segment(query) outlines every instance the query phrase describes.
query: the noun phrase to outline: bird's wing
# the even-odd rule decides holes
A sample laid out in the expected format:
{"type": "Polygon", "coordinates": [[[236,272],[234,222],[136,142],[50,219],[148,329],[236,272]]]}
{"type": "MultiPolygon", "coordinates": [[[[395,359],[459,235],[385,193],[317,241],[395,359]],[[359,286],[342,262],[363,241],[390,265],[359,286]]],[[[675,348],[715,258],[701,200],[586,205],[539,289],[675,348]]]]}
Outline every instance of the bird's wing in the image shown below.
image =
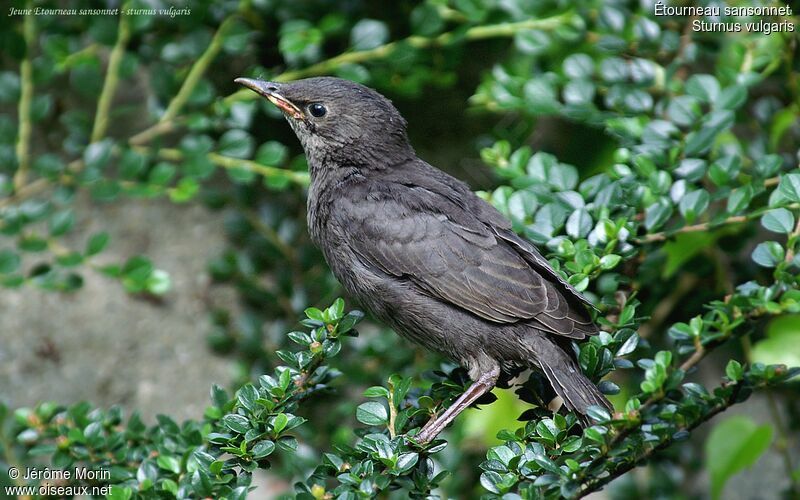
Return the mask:
{"type": "Polygon", "coordinates": [[[533,244],[518,235],[510,229],[506,229],[497,231],[498,236],[512,245],[523,257],[527,261],[538,271],[556,283],[562,293],[591,308],[596,309],[595,305],[579,292],[554,270],[548,261],[541,255],[533,244]]]}
{"type": "Polygon", "coordinates": [[[349,205],[343,213],[347,213],[351,246],[364,262],[390,275],[409,281],[428,294],[457,306],[487,320],[499,323],[529,321],[546,332],[579,339],[597,331],[582,305],[575,306],[561,291],[560,283],[539,272],[505,239],[501,238],[488,226],[462,209],[422,188],[405,187],[402,191],[377,193],[340,200],[349,205]]]}

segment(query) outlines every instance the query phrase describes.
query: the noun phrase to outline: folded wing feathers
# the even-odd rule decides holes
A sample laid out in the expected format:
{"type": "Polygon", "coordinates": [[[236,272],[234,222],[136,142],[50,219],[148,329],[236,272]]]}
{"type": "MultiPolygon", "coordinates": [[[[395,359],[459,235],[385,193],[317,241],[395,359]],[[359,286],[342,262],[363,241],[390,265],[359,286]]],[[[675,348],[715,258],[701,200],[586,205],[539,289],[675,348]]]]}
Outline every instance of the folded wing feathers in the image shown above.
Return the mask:
{"type": "Polygon", "coordinates": [[[355,241],[354,249],[387,273],[408,279],[427,292],[493,322],[504,323],[530,321],[545,332],[577,339],[596,333],[597,329],[580,303],[589,303],[551,269],[548,263],[526,240],[505,234],[507,230],[501,228],[499,232],[479,223],[468,226],[451,221],[444,215],[418,210],[394,200],[374,200],[395,208],[392,219],[377,221],[361,206],[362,241],[355,241]]]}

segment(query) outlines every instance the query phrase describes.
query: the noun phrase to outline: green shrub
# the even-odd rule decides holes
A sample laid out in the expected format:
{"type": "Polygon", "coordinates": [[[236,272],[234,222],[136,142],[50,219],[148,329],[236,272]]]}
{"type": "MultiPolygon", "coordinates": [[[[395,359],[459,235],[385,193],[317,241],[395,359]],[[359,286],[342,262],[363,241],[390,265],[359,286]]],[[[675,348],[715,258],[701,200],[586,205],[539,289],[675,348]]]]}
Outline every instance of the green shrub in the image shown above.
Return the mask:
{"type": "Polygon", "coordinates": [[[205,415],[180,424],[165,415],[148,427],[135,413],[126,420],[121,409],[43,402],[34,409],[0,410],[2,462],[10,467],[43,462],[61,470],[78,465],[111,472],[112,489],[109,498],[245,498],[254,470],[272,467],[273,473],[296,481],[294,495],[310,498],[441,495],[516,498],[579,498],[648,463],[655,473],[643,492],[622,478],[614,492],[615,498],[638,498],[671,488],[688,488],[680,479],[692,474],[696,452],[686,443],[697,426],[766,388],[775,421],[760,427],[744,416],[722,421],[704,446],[713,496],[719,497],[728,478],[757,459],[777,436],[789,479],[786,495],[800,494],[800,472],[790,450],[798,425],[781,423],[785,411],[797,411],[797,384],[786,382],[800,371],[800,171],[798,165],[800,97],[794,32],[693,32],[693,17],[657,16],[649,2],[577,0],[567,2],[432,0],[424,2],[350,2],[339,12],[324,2],[225,1],[192,6],[192,15],[125,15],[146,3],[126,2],[121,16],[7,16],[0,40],[3,55],[0,80],[0,216],[0,284],[5,287],[33,286],[62,293],[80,293],[84,272],[99,272],[119,282],[133,296],[169,294],[170,276],[158,267],[159,255],[136,256],[112,265],[96,259],[113,242],[101,231],[73,249],[67,242],[77,216],[76,195],[88,191],[96,208],[119,199],[165,199],[227,211],[228,249],[208,263],[212,279],[237,287],[242,311],[210,310],[210,347],[239,360],[233,394],[214,386],[205,415]],[[618,413],[594,412],[595,425],[581,430],[573,415],[550,412],[536,374],[516,389],[524,405],[519,425],[471,444],[462,422],[447,436],[421,449],[404,437],[459,395],[469,383],[463,370],[429,356],[422,359],[393,335],[372,333],[350,342],[362,313],[345,313],[338,286],[306,237],[301,206],[308,179],[304,159],[276,111],[231,82],[236,76],[262,76],[282,81],[328,73],[370,84],[400,101],[441,107],[442,120],[461,120],[463,103],[425,102],[425,91],[455,92],[480,75],[469,103],[485,125],[469,142],[501,184],[480,193],[513,221],[516,230],[541,246],[556,269],[598,305],[602,333],[576,348],[581,368],[611,396],[618,413]],[[533,150],[529,138],[549,129],[564,135],[551,143],[559,154],[533,150]],[[717,382],[710,388],[701,384],[696,369],[714,350],[720,353],[705,364],[717,382]],[[327,309],[305,309],[304,330],[285,335],[307,304],[331,304],[327,309]],[[147,103],[124,101],[125,94],[138,87],[147,103]],[[681,468],[683,477],[663,473],[665,467],[681,468]],[[362,398],[344,386],[366,388],[362,398]]]}

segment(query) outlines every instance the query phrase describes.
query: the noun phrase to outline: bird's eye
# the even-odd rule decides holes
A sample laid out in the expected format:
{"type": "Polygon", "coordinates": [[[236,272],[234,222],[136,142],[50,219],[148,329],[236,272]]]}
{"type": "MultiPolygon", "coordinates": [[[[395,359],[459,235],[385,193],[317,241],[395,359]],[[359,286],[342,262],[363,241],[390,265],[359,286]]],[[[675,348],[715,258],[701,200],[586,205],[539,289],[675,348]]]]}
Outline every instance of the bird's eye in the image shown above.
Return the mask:
{"type": "Polygon", "coordinates": [[[327,111],[326,107],[319,103],[313,103],[308,106],[308,110],[311,115],[315,117],[319,118],[325,115],[327,111]]]}

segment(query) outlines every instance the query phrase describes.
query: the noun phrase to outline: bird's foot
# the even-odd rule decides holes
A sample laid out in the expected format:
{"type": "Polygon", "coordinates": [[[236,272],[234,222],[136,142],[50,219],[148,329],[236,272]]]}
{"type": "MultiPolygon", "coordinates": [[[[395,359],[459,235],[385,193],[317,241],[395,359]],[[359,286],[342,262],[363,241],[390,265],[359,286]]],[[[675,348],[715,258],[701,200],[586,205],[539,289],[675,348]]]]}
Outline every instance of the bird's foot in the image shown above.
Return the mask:
{"type": "Polygon", "coordinates": [[[499,366],[491,371],[484,374],[474,383],[449,407],[440,415],[433,417],[425,424],[420,432],[411,439],[419,445],[424,446],[432,441],[463,411],[483,395],[493,388],[500,373],[499,366]]]}

